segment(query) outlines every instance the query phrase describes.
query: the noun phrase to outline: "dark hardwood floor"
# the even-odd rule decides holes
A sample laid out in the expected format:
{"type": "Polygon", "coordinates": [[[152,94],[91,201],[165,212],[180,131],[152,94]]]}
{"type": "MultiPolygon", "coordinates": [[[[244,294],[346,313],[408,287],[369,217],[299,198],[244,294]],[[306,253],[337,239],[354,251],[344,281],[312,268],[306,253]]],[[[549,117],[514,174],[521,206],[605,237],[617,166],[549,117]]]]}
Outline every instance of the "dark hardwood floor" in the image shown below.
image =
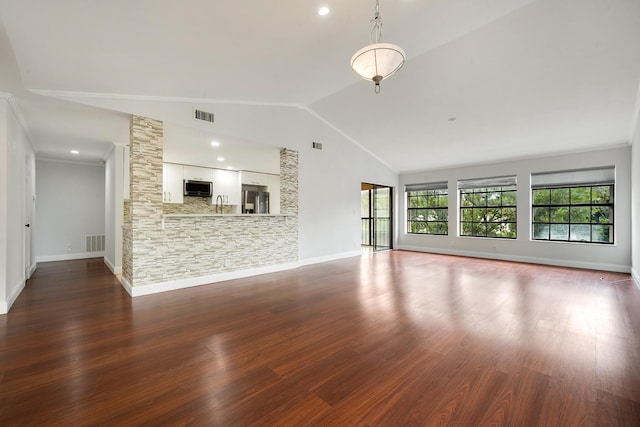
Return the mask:
{"type": "Polygon", "coordinates": [[[100,259],[41,263],[8,315],[0,317],[0,426],[151,425],[254,426],[640,426],[640,292],[629,275],[417,253],[393,251],[304,267],[296,270],[130,299],[100,259]]]}

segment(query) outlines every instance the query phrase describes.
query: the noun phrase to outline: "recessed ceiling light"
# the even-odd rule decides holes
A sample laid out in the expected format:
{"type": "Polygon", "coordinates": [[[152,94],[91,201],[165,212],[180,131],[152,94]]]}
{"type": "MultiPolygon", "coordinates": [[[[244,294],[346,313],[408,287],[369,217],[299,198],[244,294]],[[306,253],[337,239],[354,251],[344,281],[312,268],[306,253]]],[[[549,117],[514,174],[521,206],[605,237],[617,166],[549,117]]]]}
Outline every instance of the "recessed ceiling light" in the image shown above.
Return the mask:
{"type": "Polygon", "coordinates": [[[323,6],[318,10],[318,14],[322,16],[328,15],[330,11],[328,7],[323,6]]]}
{"type": "Polygon", "coordinates": [[[79,151],[75,150],[70,150],[70,153],[76,155],[80,154],[79,153],[79,151]]]}
{"type": "Polygon", "coordinates": [[[215,141],[211,141],[211,146],[216,147],[220,146],[220,142],[213,140],[215,141]]]}
{"type": "Polygon", "coordinates": [[[457,120],[456,117],[451,117],[447,119],[449,120],[447,121],[451,122],[455,122],[457,120]]]}
{"type": "Polygon", "coordinates": [[[227,165],[227,169],[231,170],[232,168],[233,170],[233,167],[229,165],[228,167],[227,165]]]}
{"type": "Polygon", "coordinates": [[[216,159],[220,162],[223,162],[225,160],[224,157],[219,157],[216,159]]]}

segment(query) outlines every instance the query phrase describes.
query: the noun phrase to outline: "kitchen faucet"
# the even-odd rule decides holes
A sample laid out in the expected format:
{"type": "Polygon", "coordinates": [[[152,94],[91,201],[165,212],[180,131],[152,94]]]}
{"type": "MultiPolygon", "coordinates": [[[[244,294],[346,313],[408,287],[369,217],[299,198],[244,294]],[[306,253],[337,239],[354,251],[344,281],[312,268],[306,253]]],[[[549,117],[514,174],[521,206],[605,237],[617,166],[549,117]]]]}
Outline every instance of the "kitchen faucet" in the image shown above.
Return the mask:
{"type": "Polygon", "coordinates": [[[222,214],[223,212],[223,207],[222,202],[223,204],[223,199],[221,195],[218,195],[216,199],[216,209],[215,207],[216,213],[222,214]],[[220,208],[220,212],[218,212],[218,205],[220,208]],[[219,201],[219,206],[218,204],[219,201]]]}

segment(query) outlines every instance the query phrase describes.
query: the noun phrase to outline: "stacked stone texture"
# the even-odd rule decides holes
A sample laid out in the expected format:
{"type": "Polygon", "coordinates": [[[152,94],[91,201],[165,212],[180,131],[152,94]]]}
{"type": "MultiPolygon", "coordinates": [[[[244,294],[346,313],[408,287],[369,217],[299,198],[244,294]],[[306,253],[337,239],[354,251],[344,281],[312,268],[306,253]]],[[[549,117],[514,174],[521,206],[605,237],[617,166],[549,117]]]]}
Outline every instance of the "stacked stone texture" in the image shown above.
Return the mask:
{"type": "Polygon", "coordinates": [[[130,126],[130,204],[132,247],[131,253],[132,259],[132,276],[131,285],[136,286],[163,282],[162,268],[164,251],[163,241],[162,222],[163,209],[162,204],[162,185],[163,125],[161,121],[133,115],[130,126]]]}
{"type": "Polygon", "coordinates": [[[298,151],[283,148],[280,152],[280,173],[281,199],[280,203],[281,211],[284,214],[298,216],[298,151]]]}

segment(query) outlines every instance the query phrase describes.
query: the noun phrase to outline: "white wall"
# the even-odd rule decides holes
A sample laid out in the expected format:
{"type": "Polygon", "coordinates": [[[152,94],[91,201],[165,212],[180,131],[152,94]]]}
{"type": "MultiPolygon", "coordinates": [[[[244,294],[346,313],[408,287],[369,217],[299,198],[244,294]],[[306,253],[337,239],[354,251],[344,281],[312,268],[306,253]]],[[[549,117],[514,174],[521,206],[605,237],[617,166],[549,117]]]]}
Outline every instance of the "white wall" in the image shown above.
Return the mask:
{"type": "Polygon", "coordinates": [[[122,234],[123,212],[124,151],[125,147],[118,145],[114,145],[105,162],[105,252],[104,259],[105,263],[115,275],[122,273],[122,234]]]}
{"type": "Polygon", "coordinates": [[[39,228],[36,237],[36,258],[37,262],[104,256],[104,252],[88,254],[85,250],[85,235],[105,235],[105,166],[100,164],[84,164],[37,159],[36,164],[36,188],[38,199],[36,210],[36,220],[39,228]]]}
{"type": "Polygon", "coordinates": [[[632,152],[632,206],[631,210],[632,220],[631,237],[632,235],[632,274],[636,283],[640,288],[640,115],[638,115],[635,127],[635,134],[633,139],[632,152]]]}
{"type": "Polygon", "coordinates": [[[21,125],[12,97],[4,94],[0,97],[0,315],[7,312],[24,287],[31,256],[26,251],[29,233],[25,233],[25,223],[28,219],[28,212],[25,208],[25,201],[33,198],[33,186],[27,186],[27,171],[32,178],[34,154],[26,133],[21,125]]]}
{"type": "Polygon", "coordinates": [[[366,182],[394,187],[398,186],[398,175],[390,169],[305,110],[300,110],[301,136],[293,148],[299,151],[300,166],[299,183],[299,208],[300,214],[299,237],[299,259],[304,263],[342,254],[361,252],[361,183],[366,182]],[[313,141],[323,143],[323,150],[312,149],[313,141]]]}
{"type": "Polygon", "coordinates": [[[558,265],[616,271],[629,272],[631,267],[631,147],[625,146],[620,148],[491,164],[406,174],[400,176],[401,193],[400,214],[398,224],[398,247],[415,250],[558,265]],[[531,241],[530,236],[531,219],[530,196],[530,173],[535,172],[553,171],[616,165],[615,208],[615,245],[531,241]],[[518,185],[517,213],[518,235],[517,240],[463,237],[456,236],[458,216],[457,180],[500,176],[517,175],[518,185]],[[449,181],[449,237],[406,234],[406,206],[403,193],[405,183],[449,181]]]}
{"type": "Polygon", "coordinates": [[[299,258],[302,263],[327,260],[360,253],[361,236],[360,205],[360,183],[366,182],[397,187],[397,174],[307,111],[296,106],[250,105],[152,100],[84,98],[67,98],[73,101],[147,117],[211,132],[221,136],[226,135],[251,144],[290,148],[299,152],[300,171],[299,176],[299,258]],[[214,124],[198,122],[191,118],[193,107],[214,113],[216,120],[214,124]],[[314,141],[323,143],[323,151],[312,150],[311,146],[314,141]]]}

